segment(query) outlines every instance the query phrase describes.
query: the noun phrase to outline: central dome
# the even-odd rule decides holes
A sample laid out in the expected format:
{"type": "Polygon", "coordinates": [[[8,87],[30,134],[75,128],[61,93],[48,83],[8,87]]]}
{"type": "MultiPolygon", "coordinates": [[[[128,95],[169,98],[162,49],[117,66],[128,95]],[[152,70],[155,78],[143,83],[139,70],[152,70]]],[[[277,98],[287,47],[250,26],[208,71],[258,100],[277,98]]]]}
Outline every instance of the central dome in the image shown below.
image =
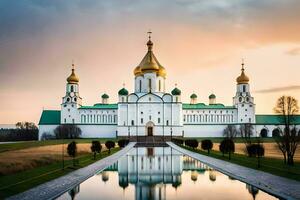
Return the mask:
{"type": "Polygon", "coordinates": [[[152,72],[156,72],[158,76],[166,77],[166,71],[164,67],[159,63],[152,50],[153,46],[153,42],[152,42],[149,37],[148,43],[147,41],[148,51],[144,57],[141,62],[134,70],[134,75],[137,76],[145,74],[143,73],[152,72]]]}

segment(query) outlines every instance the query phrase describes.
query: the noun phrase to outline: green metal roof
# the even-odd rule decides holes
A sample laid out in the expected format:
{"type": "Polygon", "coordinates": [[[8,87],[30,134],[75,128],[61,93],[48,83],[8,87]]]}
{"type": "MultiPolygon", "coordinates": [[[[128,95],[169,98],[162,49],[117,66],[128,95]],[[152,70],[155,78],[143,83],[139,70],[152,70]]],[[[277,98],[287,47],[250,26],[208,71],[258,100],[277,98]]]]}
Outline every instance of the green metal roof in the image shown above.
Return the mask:
{"type": "Polygon", "coordinates": [[[119,90],[118,94],[121,95],[126,95],[127,96],[129,94],[127,89],[123,88],[119,90]]]}
{"type": "Polygon", "coordinates": [[[39,125],[53,125],[60,124],[61,115],[59,110],[43,110],[39,123],[39,125]]]}
{"type": "Polygon", "coordinates": [[[203,103],[198,103],[196,104],[183,104],[183,109],[233,109],[236,107],[232,106],[225,106],[222,104],[213,104],[207,105],[203,103]]]}
{"type": "Polygon", "coordinates": [[[106,104],[96,103],[98,104],[94,104],[93,106],[82,106],[78,109],[116,109],[118,108],[118,104],[106,104]]]}
{"type": "Polygon", "coordinates": [[[105,92],[101,97],[101,98],[106,99],[110,98],[109,97],[105,92]]]}
{"type": "MultiPolygon", "coordinates": [[[[284,116],[280,115],[256,115],[256,124],[267,125],[275,125],[284,124],[284,116]]],[[[291,118],[291,124],[300,124],[300,115],[296,115],[291,118]]]]}
{"type": "Polygon", "coordinates": [[[198,97],[197,96],[194,92],[190,97],[190,98],[194,99],[198,97]]]}
{"type": "Polygon", "coordinates": [[[210,96],[209,94],[209,99],[215,99],[216,97],[216,95],[215,94],[211,94],[210,96]]]}
{"type": "Polygon", "coordinates": [[[181,95],[181,90],[176,87],[177,88],[175,88],[171,91],[172,95],[181,95]]]}

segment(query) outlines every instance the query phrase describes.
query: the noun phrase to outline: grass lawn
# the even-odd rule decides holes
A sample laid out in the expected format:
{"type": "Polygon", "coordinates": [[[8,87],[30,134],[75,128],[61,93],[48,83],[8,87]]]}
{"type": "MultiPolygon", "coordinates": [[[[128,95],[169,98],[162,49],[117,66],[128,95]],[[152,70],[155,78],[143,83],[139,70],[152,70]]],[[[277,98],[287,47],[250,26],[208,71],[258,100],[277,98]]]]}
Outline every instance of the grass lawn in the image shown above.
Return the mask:
{"type": "Polygon", "coordinates": [[[67,174],[75,170],[86,166],[91,164],[96,161],[106,157],[120,150],[120,148],[115,148],[111,150],[111,154],[109,154],[107,150],[102,152],[96,158],[94,161],[92,154],[88,154],[78,157],[79,163],[74,169],[71,160],[65,160],[65,170],[62,170],[62,162],[56,162],[52,164],[45,166],[36,168],[18,173],[12,175],[0,176],[0,199],[3,199],[9,196],[22,192],[38,185],[54,179],[67,174]]]}
{"type": "Polygon", "coordinates": [[[66,144],[70,143],[71,141],[75,141],[78,143],[91,143],[91,141],[96,140],[101,142],[102,143],[106,142],[108,140],[116,141],[119,139],[115,138],[86,138],[82,139],[73,139],[55,140],[37,141],[28,141],[13,143],[4,144],[0,144],[0,153],[3,152],[11,150],[16,150],[33,147],[43,146],[59,144],[62,144],[62,142],[66,144]]]}
{"type": "Polygon", "coordinates": [[[200,149],[194,149],[184,146],[179,145],[182,147],[191,151],[196,152],[200,154],[206,155],[211,157],[219,159],[233,163],[243,166],[267,172],[275,175],[284,177],[295,180],[300,181],[300,162],[295,162],[295,166],[289,166],[284,164],[282,159],[270,158],[263,157],[260,161],[262,167],[258,168],[257,165],[257,158],[239,154],[235,154],[231,155],[231,160],[228,159],[228,155],[223,156],[221,152],[217,151],[210,151],[210,154],[208,155],[207,152],[200,149]]]}

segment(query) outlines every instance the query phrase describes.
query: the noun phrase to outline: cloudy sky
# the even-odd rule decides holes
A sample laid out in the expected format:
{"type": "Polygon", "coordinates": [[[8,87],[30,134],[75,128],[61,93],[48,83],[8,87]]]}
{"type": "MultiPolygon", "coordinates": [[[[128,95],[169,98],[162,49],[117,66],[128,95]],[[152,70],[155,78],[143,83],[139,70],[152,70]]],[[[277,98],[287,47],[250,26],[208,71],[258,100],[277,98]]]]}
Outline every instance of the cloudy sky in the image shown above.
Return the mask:
{"type": "Polygon", "coordinates": [[[116,102],[117,92],[125,82],[127,88],[132,92],[134,79],[133,70],[139,63],[146,52],[147,31],[151,28],[155,55],[167,70],[167,91],[173,90],[175,82],[182,91],[183,99],[187,103],[192,92],[198,94],[198,101],[207,103],[209,94],[215,92],[218,102],[231,106],[236,84],[235,79],[240,74],[241,60],[245,59],[246,72],[250,79],[251,88],[257,107],[257,113],[271,113],[276,100],[281,95],[292,95],[300,100],[300,1],[296,0],[226,0],[138,0],[118,0],[114,1],[84,0],[63,1],[59,0],[0,0],[0,124],[10,124],[19,121],[29,121],[38,122],[42,109],[60,109],[61,98],[65,92],[66,79],[70,72],[72,59],[75,63],[77,73],[80,78],[80,93],[86,106],[100,101],[101,94],[105,92],[110,95],[110,102],[116,102]]]}

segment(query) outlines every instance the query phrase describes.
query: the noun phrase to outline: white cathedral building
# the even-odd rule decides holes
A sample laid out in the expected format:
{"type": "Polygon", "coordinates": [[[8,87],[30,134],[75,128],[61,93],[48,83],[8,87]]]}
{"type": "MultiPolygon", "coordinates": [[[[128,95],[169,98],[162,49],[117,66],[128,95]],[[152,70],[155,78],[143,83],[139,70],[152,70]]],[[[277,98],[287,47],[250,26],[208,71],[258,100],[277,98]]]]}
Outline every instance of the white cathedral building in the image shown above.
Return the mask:
{"type": "MultiPolygon", "coordinates": [[[[283,124],[281,118],[275,115],[256,115],[254,99],[251,95],[250,89],[249,80],[245,73],[244,64],[242,64],[241,74],[236,78],[236,92],[233,98],[233,104],[226,106],[216,101],[216,95],[213,94],[209,95],[209,104],[198,103],[196,93],[190,96],[191,100],[188,104],[181,101],[181,91],[176,86],[170,93],[165,90],[166,78],[166,70],[158,61],[153,52],[153,43],[150,37],[147,43],[148,51],[140,63],[134,70],[134,90],[131,94],[124,88],[118,91],[118,103],[109,103],[109,97],[106,93],[102,95],[102,102],[89,106],[83,105],[79,90],[79,78],[75,73],[74,64],[71,74],[67,79],[66,90],[66,94],[62,99],[61,110],[43,110],[39,123],[39,139],[45,133],[50,134],[54,134],[54,129],[61,124],[76,124],[82,131],[81,137],[88,138],[111,138],[123,136],[168,136],[191,137],[222,137],[223,131],[228,124],[238,125],[248,123],[253,124],[257,136],[263,129],[270,137],[277,128],[283,124]]],[[[300,124],[300,117],[297,117],[297,123],[300,124]]]]}

